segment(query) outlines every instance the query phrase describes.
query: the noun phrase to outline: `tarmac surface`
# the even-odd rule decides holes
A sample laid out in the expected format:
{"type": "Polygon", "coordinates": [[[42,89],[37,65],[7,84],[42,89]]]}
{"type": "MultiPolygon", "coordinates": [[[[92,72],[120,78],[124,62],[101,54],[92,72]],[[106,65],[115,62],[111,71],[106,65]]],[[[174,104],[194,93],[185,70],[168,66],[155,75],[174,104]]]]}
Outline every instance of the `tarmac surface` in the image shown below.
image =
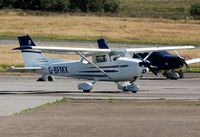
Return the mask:
{"type": "Polygon", "coordinates": [[[36,81],[39,75],[28,74],[20,74],[15,75],[3,74],[0,77],[0,116],[12,115],[14,113],[19,112],[23,109],[32,108],[45,103],[54,101],[61,98],[65,96],[72,99],[103,99],[136,100],[200,100],[200,73],[186,73],[184,79],[174,80],[170,80],[163,78],[155,78],[150,75],[136,82],[140,86],[140,90],[138,93],[134,94],[130,92],[123,92],[117,89],[116,83],[110,82],[97,82],[94,87],[91,93],[83,93],[79,90],[77,88],[78,83],[83,82],[83,80],[80,80],[68,78],[64,78],[56,77],[54,82],[38,82],[36,81]]]}
{"type": "Polygon", "coordinates": [[[157,100],[67,100],[66,102],[50,105],[49,106],[27,111],[11,116],[0,116],[0,136],[3,137],[199,137],[200,133],[200,108],[199,110],[200,101],[157,100]]]}

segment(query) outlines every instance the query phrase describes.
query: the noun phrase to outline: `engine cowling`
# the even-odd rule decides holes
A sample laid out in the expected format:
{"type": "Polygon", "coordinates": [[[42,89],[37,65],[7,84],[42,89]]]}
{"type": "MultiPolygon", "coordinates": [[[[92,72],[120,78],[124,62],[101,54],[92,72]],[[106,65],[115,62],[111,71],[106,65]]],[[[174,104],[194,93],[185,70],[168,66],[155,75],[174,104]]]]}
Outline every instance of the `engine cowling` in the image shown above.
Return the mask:
{"type": "Polygon", "coordinates": [[[93,89],[93,84],[88,82],[85,82],[83,83],[78,84],[78,88],[79,90],[83,90],[83,92],[91,92],[89,91],[93,89]]]}

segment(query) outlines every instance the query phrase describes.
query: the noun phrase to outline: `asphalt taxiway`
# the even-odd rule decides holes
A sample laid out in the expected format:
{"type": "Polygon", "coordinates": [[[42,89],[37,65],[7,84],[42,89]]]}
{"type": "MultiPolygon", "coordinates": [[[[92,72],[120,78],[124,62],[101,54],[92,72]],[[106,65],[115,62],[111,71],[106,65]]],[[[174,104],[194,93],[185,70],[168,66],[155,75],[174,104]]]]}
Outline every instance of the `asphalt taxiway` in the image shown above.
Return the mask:
{"type": "Polygon", "coordinates": [[[193,100],[200,100],[200,73],[187,73],[184,79],[174,80],[168,80],[164,78],[155,78],[150,76],[136,82],[141,88],[139,92],[135,94],[128,92],[122,92],[118,90],[116,84],[111,82],[97,82],[94,87],[91,93],[84,93],[76,88],[79,82],[84,82],[80,80],[68,78],[64,78],[56,77],[54,82],[38,82],[36,81],[39,75],[29,75],[25,74],[15,75],[7,75],[5,74],[0,76],[0,116],[6,115],[10,115],[23,109],[31,108],[47,102],[51,102],[62,97],[66,96],[73,99],[121,99],[128,100],[132,99],[141,100],[145,99],[150,100],[155,99],[162,100],[166,99],[193,100]]]}

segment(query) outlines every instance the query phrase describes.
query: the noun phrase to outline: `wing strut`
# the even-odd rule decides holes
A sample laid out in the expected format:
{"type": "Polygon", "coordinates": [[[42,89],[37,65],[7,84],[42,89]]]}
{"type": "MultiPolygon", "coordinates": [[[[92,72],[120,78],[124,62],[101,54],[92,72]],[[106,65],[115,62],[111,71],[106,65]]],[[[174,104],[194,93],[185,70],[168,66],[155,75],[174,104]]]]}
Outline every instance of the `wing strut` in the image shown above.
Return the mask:
{"type": "Polygon", "coordinates": [[[95,64],[83,55],[79,52],[75,52],[83,58],[90,63],[96,68],[99,70],[105,75],[112,80],[119,86],[123,88],[125,87],[123,86],[119,83],[113,80],[113,78],[109,76],[106,72],[95,64]]]}
{"type": "Polygon", "coordinates": [[[148,60],[147,59],[153,52],[152,51],[148,53],[148,54],[144,59],[144,60],[148,60]]]}

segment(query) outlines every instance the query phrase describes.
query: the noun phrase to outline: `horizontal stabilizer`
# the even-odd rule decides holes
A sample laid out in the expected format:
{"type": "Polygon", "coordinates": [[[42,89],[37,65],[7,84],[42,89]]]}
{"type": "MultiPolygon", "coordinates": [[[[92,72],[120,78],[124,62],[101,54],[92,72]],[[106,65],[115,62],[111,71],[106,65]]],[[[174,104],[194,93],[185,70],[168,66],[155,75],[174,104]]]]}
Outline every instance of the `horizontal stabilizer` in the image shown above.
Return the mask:
{"type": "Polygon", "coordinates": [[[199,63],[200,62],[200,58],[193,58],[195,59],[187,60],[186,61],[187,64],[199,63]]]}
{"type": "Polygon", "coordinates": [[[11,66],[8,71],[13,72],[33,72],[38,71],[44,69],[41,67],[17,67],[17,68],[13,66],[11,66]]]}

